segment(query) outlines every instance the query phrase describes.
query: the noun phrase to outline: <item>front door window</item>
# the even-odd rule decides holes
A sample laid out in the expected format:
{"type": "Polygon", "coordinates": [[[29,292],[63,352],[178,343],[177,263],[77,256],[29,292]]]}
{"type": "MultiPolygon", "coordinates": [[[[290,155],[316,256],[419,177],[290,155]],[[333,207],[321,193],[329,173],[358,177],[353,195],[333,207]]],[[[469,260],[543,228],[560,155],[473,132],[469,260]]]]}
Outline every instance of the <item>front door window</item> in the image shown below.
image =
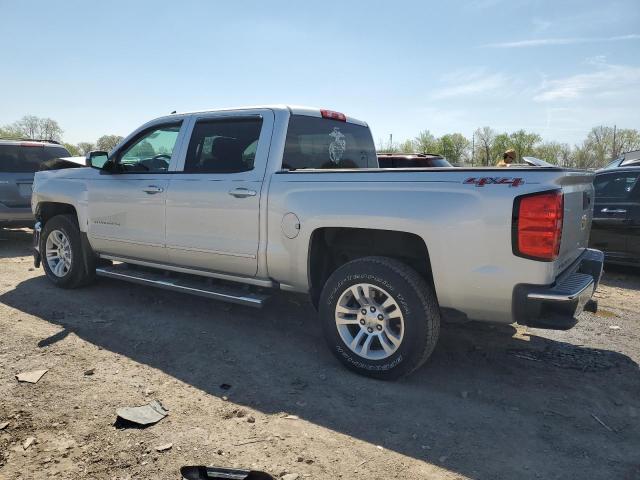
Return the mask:
{"type": "Polygon", "coordinates": [[[140,173],[160,173],[167,172],[177,140],[181,125],[179,124],[172,124],[154,127],[142,133],[127,146],[119,155],[119,159],[118,164],[122,173],[127,173],[131,172],[140,173]]]}

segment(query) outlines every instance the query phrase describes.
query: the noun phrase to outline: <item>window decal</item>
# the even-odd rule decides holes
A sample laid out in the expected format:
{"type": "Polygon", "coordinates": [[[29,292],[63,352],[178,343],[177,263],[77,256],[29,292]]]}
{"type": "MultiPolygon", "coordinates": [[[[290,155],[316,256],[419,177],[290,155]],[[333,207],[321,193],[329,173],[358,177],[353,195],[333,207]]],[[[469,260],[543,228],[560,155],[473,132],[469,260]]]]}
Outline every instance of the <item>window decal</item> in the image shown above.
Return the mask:
{"type": "Polygon", "coordinates": [[[333,138],[329,146],[329,156],[332,163],[338,164],[342,157],[346,149],[346,142],[345,137],[340,131],[338,127],[334,127],[332,132],[328,135],[333,138]]]}

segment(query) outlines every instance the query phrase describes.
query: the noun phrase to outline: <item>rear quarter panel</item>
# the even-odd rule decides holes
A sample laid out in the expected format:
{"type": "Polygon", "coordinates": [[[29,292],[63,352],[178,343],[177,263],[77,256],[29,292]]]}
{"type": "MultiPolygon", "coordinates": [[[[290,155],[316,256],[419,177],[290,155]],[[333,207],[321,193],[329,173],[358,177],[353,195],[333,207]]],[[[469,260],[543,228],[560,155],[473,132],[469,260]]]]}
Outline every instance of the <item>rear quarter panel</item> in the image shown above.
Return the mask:
{"type": "MultiPolygon", "coordinates": [[[[441,306],[458,309],[473,319],[511,323],[512,319],[512,293],[514,285],[520,283],[551,284],[559,268],[555,262],[539,262],[518,257],[512,254],[511,231],[513,200],[518,195],[562,187],[563,173],[557,169],[511,169],[506,176],[505,171],[485,170],[438,169],[429,171],[371,170],[332,172],[294,172],[273,174],[269,186],[267,263],[270,276],[292,290],[308,291],[308,255],[310,238],[316,229],[324,227],[352,227],[402,231],[416,234],[423,239],[429,252],[437,296],[441,306]],[[515,187],[506,184],[477,185],[464,180],[480,176],[521,177],[525,182],[515,187]],[[289,239],[282,232],[282,218],[291,211],[300,218],[300,233],[295,239],[289,239]]],[[[576,190],[583,180],[576,179],[576,190]]],[[[570,241],[574,234],[567,232],[570,241]]]]}

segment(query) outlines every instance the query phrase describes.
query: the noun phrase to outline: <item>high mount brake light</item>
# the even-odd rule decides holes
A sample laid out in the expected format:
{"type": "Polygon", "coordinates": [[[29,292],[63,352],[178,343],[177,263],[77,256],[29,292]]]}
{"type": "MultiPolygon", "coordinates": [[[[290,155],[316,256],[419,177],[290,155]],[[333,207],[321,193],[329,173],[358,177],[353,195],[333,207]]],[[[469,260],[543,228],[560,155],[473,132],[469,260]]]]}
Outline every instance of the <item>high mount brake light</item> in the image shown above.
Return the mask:
{"type": "Polygon", "coordinates": [[[325,109],[321,110],[320,110],[322,118],[326,118],[344,122],[346,122],[346,115],[342,113],[334,111],[328,110],[323,110],[325,109]]]}
{"type": "Polygon", "coordinates": [[[518,256],[543,261],[553,261],[559,256],[564,212],[564,197],[561,191],[551,191],[517,197],[514,204],[514,211],[512,227],[512,241],[513,253],[518,256]]]}

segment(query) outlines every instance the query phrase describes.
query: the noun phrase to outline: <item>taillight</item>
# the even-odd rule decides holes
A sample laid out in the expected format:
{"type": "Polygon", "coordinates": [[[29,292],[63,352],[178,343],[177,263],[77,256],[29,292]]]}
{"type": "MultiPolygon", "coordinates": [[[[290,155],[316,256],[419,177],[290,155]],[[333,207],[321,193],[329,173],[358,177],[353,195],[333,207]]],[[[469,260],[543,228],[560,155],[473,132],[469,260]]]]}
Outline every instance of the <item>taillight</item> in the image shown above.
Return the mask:
{"type": "Polygon", "coordinates": [[[322,117],[325,118],[346,122],[346,115],[342,113],[334,111],[328,110],[320,110],[321,114],[322,117]]]}
{"type": "Polygon", "coordinates": [[[553,191],[527,195],[516,198],[514,206],[514,211],[512,231],[513,254],[527,258],[544,261],[554,261],[559,255],[563,222],[564,206],[564,198],[561,191],[553,191]]]}

